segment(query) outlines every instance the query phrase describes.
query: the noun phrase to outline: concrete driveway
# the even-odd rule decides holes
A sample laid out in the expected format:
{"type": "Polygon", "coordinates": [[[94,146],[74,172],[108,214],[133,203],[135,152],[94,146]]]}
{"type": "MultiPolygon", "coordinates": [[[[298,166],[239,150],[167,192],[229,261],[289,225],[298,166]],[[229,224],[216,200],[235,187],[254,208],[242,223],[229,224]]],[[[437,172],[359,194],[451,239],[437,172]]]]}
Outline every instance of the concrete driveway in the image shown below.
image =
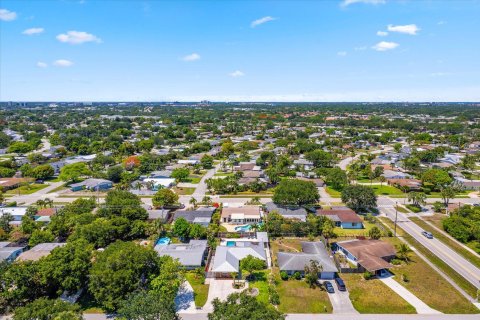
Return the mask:
{"type": "Polygon", "coordinates": [[[188,281],[187,282],[186,280],[180,288],[175,299],[175,304],[177,312],[182,313],[196,313],[196,307],[194,299],[194,291],[192,287],[188,281]]]}
{"type": "Polygon", "coordinates": [[[248,287],[248,282],[243,289],[234,289],[232,285],[233,285],[233,280],[228,280],[206,279],[209,280],[209,289],[207,301],[203,308],[203,312],[209,312],[213,311],[213,307],[212,302],[216,297],[223,301],[227,299],[228,295],[233,293],[242,291],[248,287]]]}
{"type": "Polygon", "coordinates": [[[328,293],[328,296],[332,305],[334,315],[335,314],[358,314],[358,312],[353,306],[351,301],[349,297],[349,292],[347,291],[339,291],[337,287],[335,286],[334,281],[330,281],[334,287],[335,291],[334,293],[328,293]]]}

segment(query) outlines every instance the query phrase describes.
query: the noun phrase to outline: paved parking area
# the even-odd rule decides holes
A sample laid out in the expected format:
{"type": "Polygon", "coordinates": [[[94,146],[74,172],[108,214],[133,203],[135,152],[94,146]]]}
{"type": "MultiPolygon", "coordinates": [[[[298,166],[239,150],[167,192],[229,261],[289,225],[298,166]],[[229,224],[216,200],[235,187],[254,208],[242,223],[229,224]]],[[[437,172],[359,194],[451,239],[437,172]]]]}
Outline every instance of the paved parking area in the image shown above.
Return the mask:
{"type": "Polygon", "coordinates": [[[333,293],[328,293],[329,298],[332,305],[334,315],[335,314],[359,314],[353,306],[349,297],[349,291],[339,291],[335,284],[333,280],[329,282],[334,286],[335,292],[333,293]]]}

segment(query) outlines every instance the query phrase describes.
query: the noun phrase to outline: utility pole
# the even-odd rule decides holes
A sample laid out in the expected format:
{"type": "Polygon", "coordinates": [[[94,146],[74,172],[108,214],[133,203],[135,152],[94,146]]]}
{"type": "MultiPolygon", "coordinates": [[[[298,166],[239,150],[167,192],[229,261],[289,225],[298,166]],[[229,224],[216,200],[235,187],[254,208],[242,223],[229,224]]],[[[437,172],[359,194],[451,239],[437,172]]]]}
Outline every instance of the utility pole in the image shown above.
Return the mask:
{"type": "Polygon", "coordinates": [[[395,215],[394,230],[394,237],[396,237],[397,220],[398,208],[398,203],[396,200],[395,205],[395,215]]]}

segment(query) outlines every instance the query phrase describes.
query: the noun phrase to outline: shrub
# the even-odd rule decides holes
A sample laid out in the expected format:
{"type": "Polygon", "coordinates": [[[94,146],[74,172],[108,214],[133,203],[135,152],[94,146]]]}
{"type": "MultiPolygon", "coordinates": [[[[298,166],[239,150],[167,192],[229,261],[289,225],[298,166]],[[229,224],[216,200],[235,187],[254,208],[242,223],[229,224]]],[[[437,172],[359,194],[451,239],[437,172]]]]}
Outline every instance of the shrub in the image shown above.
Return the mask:
{"type": "Polygon", "coordinates": [[[407,275],[406,274],[402,274],[401,277],[403,282],[404,281],[405,282],[409,282],[409,279],[407,275]]]}
{"type": "Polygon", "coordinates": [[[365,271],[363,275],[364,279],[367,280],[371,279],[373,276],[373,274],[371,272],[367,271],[365,271]]]}
{"type": "Polygon", "coordinates": [[[288,280],[289,277],[286,271],[281,271],[280,274],[281,279],[285,281],[288,280]]]}
{"type": "Polygon", "coordinates": [[[395,259],[393,259],[389,262],[393,265],[401,265],[402,261],[399,259],[393,258],[395,259]]]}
{"type": "Polygon", "coordinates": [[[293,276],[294,279],[299,280],[302,278],[301,273],[297,271],[297,272],[294,273],[293,276]]]}
{"type": "Polygon", "coordinates": [[[280,304],[280,300],[279,295],[274,285],[269,285],[268,289],[269,297],[269,302],[273,305],[278,305],[280,304]]]}
{"type": "Polygon", "coordinates": [[[411,204],[406,204],[405,206],[410,210],[415,213],[417,213],[421,212],[421,207],[411,204]]]}

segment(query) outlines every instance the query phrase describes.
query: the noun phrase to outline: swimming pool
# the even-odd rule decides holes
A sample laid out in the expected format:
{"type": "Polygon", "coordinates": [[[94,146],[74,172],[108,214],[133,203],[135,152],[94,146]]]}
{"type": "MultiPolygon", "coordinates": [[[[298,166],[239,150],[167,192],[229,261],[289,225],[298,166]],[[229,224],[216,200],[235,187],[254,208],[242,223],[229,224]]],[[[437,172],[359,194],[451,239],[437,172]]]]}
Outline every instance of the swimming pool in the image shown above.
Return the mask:
{"type": "Polygon", "coordinates": [[[241,226],[237,226],[233,229],[235,229],[235,231],[240,232],[247,232],[251,230],[252,226],[250,225],[245,225],[241,226]]]}
{"type": "Polygon", "coordinates": [[[156,244],[157,245],[168,245],[170,243],[171,239],[167,237],[165,237],[158,239],[158,240],[156,244]]]}
{"type": "Polygon", "coordinates": [[[236,245],[235,241],[227,241],[226,244],[227,247],[235,247],[236,245]]]}

